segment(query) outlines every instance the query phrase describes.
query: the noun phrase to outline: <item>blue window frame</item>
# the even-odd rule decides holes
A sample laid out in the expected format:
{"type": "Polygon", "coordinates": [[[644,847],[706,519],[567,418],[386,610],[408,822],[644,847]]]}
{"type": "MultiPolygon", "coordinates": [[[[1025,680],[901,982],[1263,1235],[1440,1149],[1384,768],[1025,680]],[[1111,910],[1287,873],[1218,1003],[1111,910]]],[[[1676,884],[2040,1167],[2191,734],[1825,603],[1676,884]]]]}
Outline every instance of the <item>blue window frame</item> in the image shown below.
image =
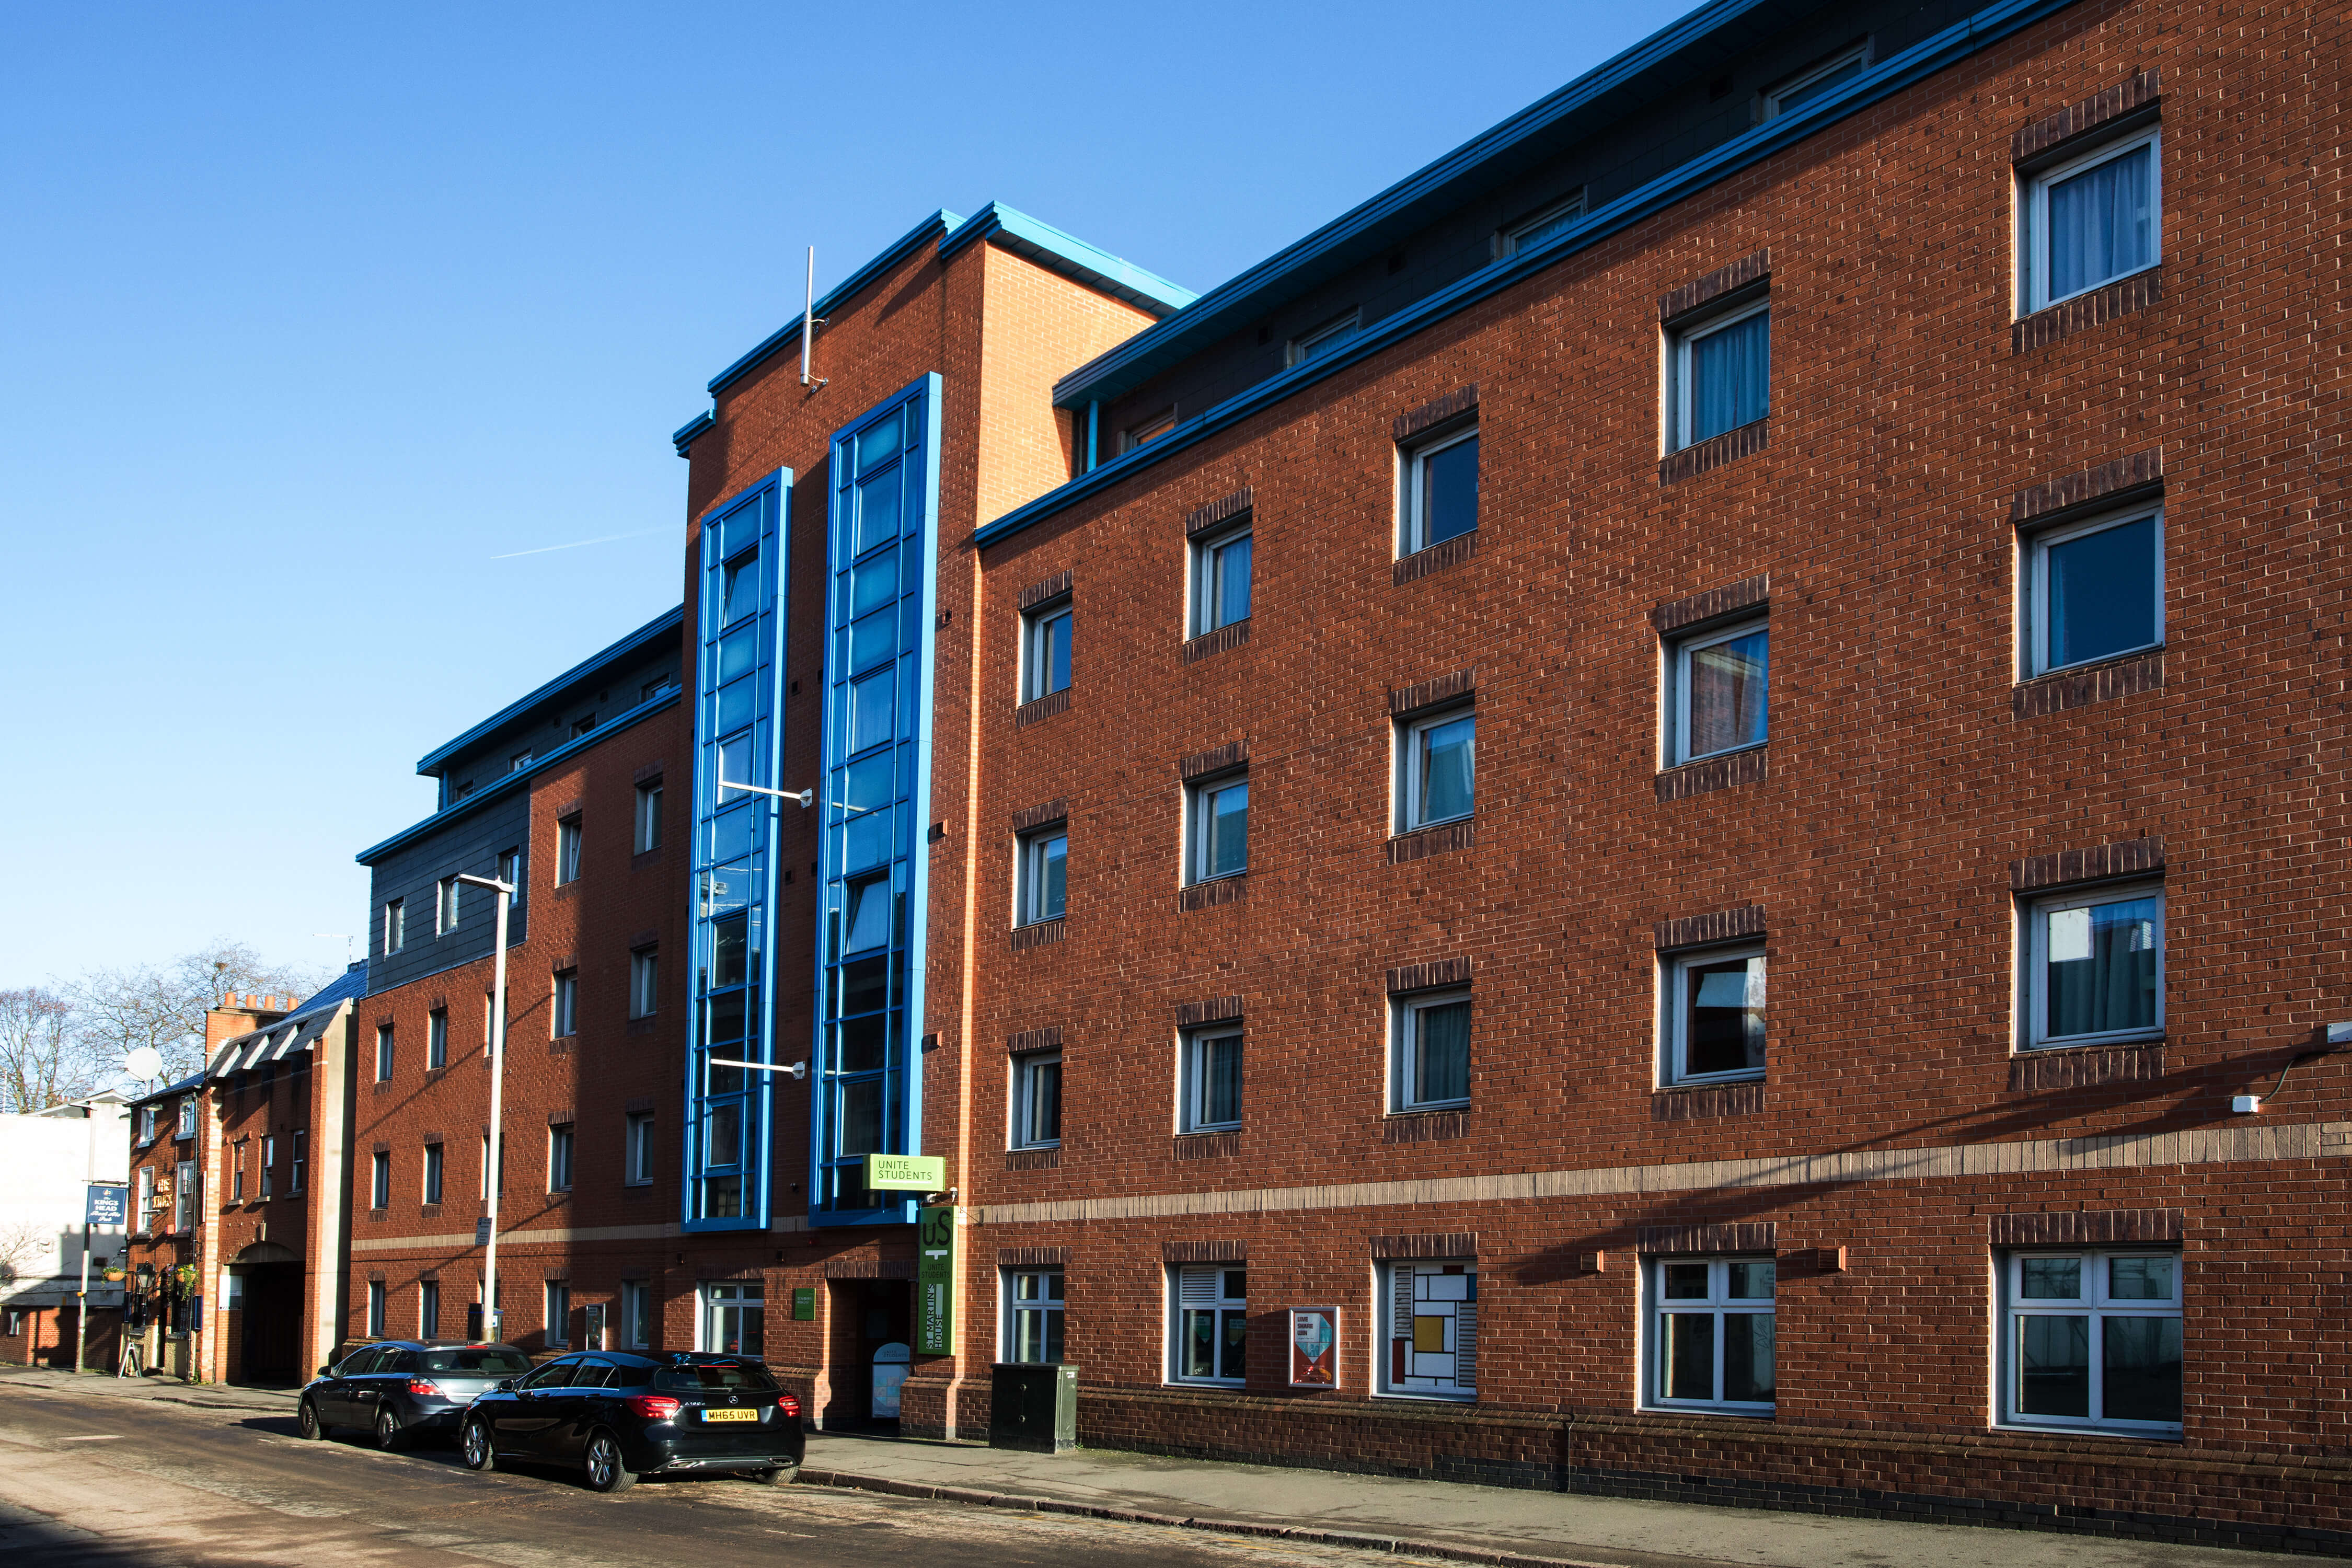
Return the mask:
{"type": "Polygon", "coordinates": [[[789,553],[791,470],[781,470],[715,510],[703,523],[697,675],[693,931],[683,1218],[687,1229],[764,1229],[770,1216],[770,1074],[715,1065],[721,1058],[772,1061],[773,952],[767,936],[779,871],[772,850],[782,803],[775,797],[726,787],[740,782],[776,789],[781,747],[782,636],[788,610],[782,573],[789,553]]]}
{"type": "Polygon", "coordinates": [[[867,1152],[920,1152],[920,1070],[912,1055],[922,1020],[928,890],[923,815],[929,802],[931,680],[935,616],[940,377],[927,375],[835,434],[830,458],[821,894],[811,1152],[811,1222],[824,1225],[913,1223],[914,1200],[865,1189],[862,1164],[867,1152]]]}

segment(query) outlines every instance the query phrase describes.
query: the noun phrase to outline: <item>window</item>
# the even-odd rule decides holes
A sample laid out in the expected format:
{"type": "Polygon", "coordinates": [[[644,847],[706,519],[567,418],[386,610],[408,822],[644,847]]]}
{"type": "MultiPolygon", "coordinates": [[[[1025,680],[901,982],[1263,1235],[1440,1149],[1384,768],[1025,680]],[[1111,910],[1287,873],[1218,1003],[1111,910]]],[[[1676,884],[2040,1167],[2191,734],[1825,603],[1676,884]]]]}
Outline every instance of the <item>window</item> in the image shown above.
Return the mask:
{"type": "Polygon", "coordinates": [[[1062,1057],[1057,1051],[1016,1055],[1012,1063],[1013,1079],[1012,1144],[1016,1148],[1057,1146],[1061,1141],[1062,1057]]]}
{"type": "Polygon", "coordinates": [[[629,1185],[647,1185],[654,1181],[654,1117],[652,1112],[628,1113],[625,1122],[624,1184],[629,1185]]]}
{"type": "Polygon", "coordinates": [[[289,1190],[290,1194],[299,1194],[305,1190],[307,1157],[307,1129],[296,1129],[291,1135],[289,1190]]]}
{"type": "Polygon", "coordinates": [[[662,809],[663,789],[661,782],[657,780],[636,787],[635,797],[634,829],[634,853],[642,854],[658,848],[662,842],[662,809]]]}
{"type": "Polygon", "coordinates": [[[452,934],[457,929],[459,920],[460,893],[463,886],[454,876],[441,879],[436,885],[436,936],[452,934]]]}
{"type": "Polygon", "coordinates": [[[1399,1111],[1465,1105],[1470,1094],[1471,998],[1465,990],[1394,998],[1391,1002],[1393,1056],[1391,1110],[1399,1111]]]}
{"type": "Polygon", "coordinates": [[[523,771],[534,761],[534,754],[531,751],[526,750],[511,755],[509,763],[509,773],[523,771]]]}
{"type": "Polygon", "coordinates": [[[1382,1292],[1388,1351],[1380,1368],[1381,1394],[1465,1400],[1475,1399],[1476,1385],[1477,1269],[1474,1262],[1397,1262],[1382,1265],[1382,1292]]]}
{"type": "Polygon", "coordinates": [[[428,1044],[427,1068],[440,1068],[446,1067],[448,1049],[448,1016],[446,1008],[436,1008],[428,1014],[428,1044]]]}
{"type": "Polygon", "coordinates": [[[233,1145],[233,1160],[231,1202],[242,1202],[245,1196],[246,1185],[247,1140],[240,1139],[233,1145]]]}
{"type": "Polygon", "coordinates": [[[1236,1026],[1194,1030],[1184,1037],[1181,1048],[1181,1099],[1180,1125],[1185,1132],[1239,1127],[1242,1117],[1244,1032],[1236,1026]]]}
{"type": "Polygon", "coordinates": [[[374,1080],[378,1082],[389,1081],[394,1075],[394,1026],[382,1023],[376,1029],[376,1044],[374,1066],[374,1080]]]}
{"type": "Polygon", "coordinates": [[[680,689],[681,683],[680,677],[675,673],[669,673],[645,683],[641,688],[640,702],[649,702],[672,694],[680,689]]]}
{"type": "Polygon", "coordinates": [[[26,1310],[19,1308],[0,1309],[0,1334],[8,1337],[21,1337],[26,1331],[26,1310]]]}
{"type": "Polygon", "coordinates": [[[384,1280],[375,1279],[367,1283],[366,1331],[373,1338],[382,1338],[385,1332],[387,1288],[384,1280]]]}
{"type": "Polygon", "coordinates": [[[1066,912],[1067,832],[1059,829],[1019,840],[1018,924],[1027,925],[1061,919],[1066,912]]]}
{"type": "Polygon", "coordinates": [[[1673,331],[1669,341],[1669,449],[1680,449],[1763,418],[1769,411],[1769,300],[1727,310],[1700,323],[1673,331]]]}
{"type": "Polygon", "coordinates": [[[582,819],[575,816],[561,820],[558,825],[556,883],[564,886],[579,879],[582,830],[582,819]]]}
{"type": "Polygon", "coordinates": [[[424,1144],[422,1202],[426,1205],[438,1205],[444,1201],[445,1173],[445,1145],[438,1142],[424,1144]]]}
{"type": "Polygon", "coordinates": [[[1759,946],[1672,956],[1663,961],[1667,1012],[1664,1076],[1666,1082],[1700,1082],[1763,1077],[1766,1062],[1766,955],[1759,946]]]}
{"type": "Polygon", "coordinates": [[[634,951],[631,955],[630,1017],[635,1018],[649,1017],[656,1013],[657,1005],[658,955],[656,949],[649,947],[634,951]]]}
{"type": "Polygon", "coordinates": [[[276,1137],[265,1135],[261,1140],[261,1145],[258,1178],[258,1195],[265,1200],[274,1196],[274,1168],[276,1162],[276,1137]]]}
{"type": "Polygon", "coordinates": [[[1287,365],[1295,366],[1326,355],[1357,335],[1360,329],[1361,320],[1360,310],[1351,310],[1343,315],[1330,321],[1290,342],[1286,357],[1287,365]]]}
{"type": "Polygon", "coordinates": [[[1807,68],[1767,89],[1763,95],[1762,112],[1765,119],[1777,117],[1820,97],[1866,70],[1870,61],[1870,47],[1865,41],[1807,68]]]}
{"type": "Polygon", "coordinates": [[[1170,433],[1176,425],[1176,409],[1171,406],[1157,415],[1131,426],[1121,434],[1121,452],[1131,450],[1170,433]]]}
{"type": "Polygon", "coordinates": [[[400,952],[404,942],[404,900],[395,899],[387,901],[383,906],[382,943],[383,954],[389,955],[400,952]]]}
{"type": "Polygon", "coordinates": [[[2024,310],[2037,310],[2156,265],[2160,258],[2160,138],[2154,129],[2124,138],[2026,176],[2022,203],[2024,310]]]}
{"type": "Polygon", "coordinates": [[[156,1204],[155,1190],[155,1167],[142,1164],[136,1174],[136,1198],[131,1227],[136,1231],[144,1232],[152,1230],[156,1204]]]}
{"type": "Polygon", "coordinates": [[[569,1037],[576,1034],[577,971],[564,971],[553,975],[551,1025],[552,1037],[569,1037]]]}
{"type": "Polygon", "coordinates": [[[522,859],[520,848],[509,848],[498,855],[496,879],[508,883],[513,890],[509,896],[509,909],[520,907],[524,900],[527,886],[522,874],[522,859]]]}
{"type": "Polygon", "coordinates": [[[1242,526],[1196,541],[1192,547],[1192,635],[1199,636],[1251,617],[1253,531],[1250,521],[1242,526]]]}
{"type": "Polygon", "coordinates": [[[1669,645],[1669,766],[1761,744],[1768,737],[1769,625],[1761,619],[1696,634],[1669,645]]]}
{"type": "Polygon", "coordinates": [[[2027,912],[2029,938],[2027,1047],[2031,1048],[2122,1041],[2159,1036],[2163,1027],[2164,899],[2160,887],[2147,886],[2053,897],[2032,903],[2027,912]]]}
{"type": "Polygon", "coordinates": [[[554,1125],[549,1129],[548,1157],[548,1187],[551,1192],[567,1192],[572,1187],[572,1159],[574,1144],[573,1128],[570,1125],[554,1125]]]}
{"type": "Polygon", "coordinates": [[[1067,689],[1072,684],[1072,604],[1067,598],[1031,613],[1024,618],[1024,682],[1023,701],[1034,700],[1067,689]]]}
{"type": "Polygon", "coordinates": [[[1060,1268],[1013,1269],[1005,1270],[1005,1361],[1017,1363],[1058,1363],[1064,1359],[1064,1273],[1060,1268]]]}
{"type": "Polygon", "coordinates": [[[1241,1384],[1244,1383],[1247,1332],[1245,1269],[1220,1265],[1189,1265],[1174,1268],[1175,1328],[1171,1373],[1174,1381],[1241,1384]]]}
{"type": "Polygon", "coordinates": [[[1646,1282],[1652,1295],[1650,1402],[1661,1405],[1702,1405],[1731,1410],[1769,1411],[1775,1402],[1775,1262],[1769,1258],[1686,1259],[1652,1259],[1646,1282]]]}
{"type": "Polygon", "coordinates": [[[2163,640],[2162,514],[2147,512],[2053,528],[2024,542],[2028,584],[2026,667],[2031,676],[2159,646],[2163,640]]]}
{"type": "Polygon", "coordinates": [[[653,1344],[649,1287],[645,1281],[625,1281],[621,1286],[621,1339],[624,1348],[648,1349],[653,1344]]]}
{"type": "Polygon", "coordinates": [[[1501,232],[1497,250],[1498,256],[1511,256],[1531,247],[1572,226],[1584,213],[1584,193],[1580,190],[1574,195],[1546,208],[1501,232]]]}
{"type": "Polygon", "coordinates": [[[1475,808],[1475,711],[1458,710],[1403,723],[1401,730],[1400,831],[1409,831],[1469,816],[1475,808]]]}
{"type": "Polygon", "coordinates": [[[493,1031],[496,1021],[496,993],[494,989],[484,991],[484,1028],[483,1040],[486,1049],[493,1043],[493,1031]]]}
{"type": "Polygon", "coordinates": [[[570,1288],[567,1281],[546,1281],[544,1285],[545,1333],[543,1342],[550,1347],[568,1345],[571,1300],[570,1288]]]}
{"type": "Polygon", "coordinates": [[[704,1285],[704,1300],[703,1351],[754,1356],[762,1355],[764,1307],[763,1288],[759,1282],[704,1285]]]}
{"type": "Polygon", "coordinates": [[[175,1141],[192,1139],[196,1135],[198,1109],[196,1100],[191,1096],[178,1100],[176,1108],[175,1141]]]}
{"type": "Polygon", "coordinates": [[[198,1218],[198,1186],[197,1165],[194,1161],[183,1161],[176,1163],[173,1190],[174,1211],[173,1229],[183,1232],[192,1231],[198,1218]]]}
{"type": "Polygon", "coordinates": [[[574,721],[570,728],[570,738],[575,739],[589,733],[593,730],[596,724],[596,717],[593,712],[574,721]]]}
{"type": "Polygon", "coordinates": [[[1249,787],[1246,776],[1229,776],[1190,786],[1187,792],[1190,805],[1188,883],[1199,883],[1245,873],[1248,868],[1247,830],[1249,787]]]}
{"type": "Polygon", "coordinates": [[[2002,1265],[2007,1325],[2000,1352],[2004,1362],[2002,1419],[2023,1425],[2178,1432],[2182,1420],[2182,1339],[2180,1258],[2175,1254],[2082,1252],[2061,1255],[2013,1254],[2002,1265]]]}
{"type": "Polygon", "coordinates": [[[139,1143],[142,1147],[152,1144],[157,1137],[159,1107],[150,1104],[141,1108],[139,1125],[139,1143]]]}
{"type": "Polygon", "coordinates": [[[1475,427],[1433,438],[1402,453],[1401,554],[1411,554],[1475,529],[1478,521],[1478,432],[1475,427]]]}
{"type": "Polygon", "coordinates": [[[418,1338],[428,1341],[440,1337],[440,1291],[437,1280],[421,1281],[419,1289],[418,1338]]]}

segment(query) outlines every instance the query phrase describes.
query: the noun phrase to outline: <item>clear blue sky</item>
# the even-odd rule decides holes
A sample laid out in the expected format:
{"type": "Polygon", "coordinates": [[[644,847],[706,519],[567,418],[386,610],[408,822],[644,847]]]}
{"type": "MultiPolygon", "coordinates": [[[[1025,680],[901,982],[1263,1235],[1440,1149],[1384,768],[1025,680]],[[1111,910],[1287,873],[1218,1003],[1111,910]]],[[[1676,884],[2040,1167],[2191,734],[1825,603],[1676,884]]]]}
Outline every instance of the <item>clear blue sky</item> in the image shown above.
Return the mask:
{"type": "Polygon", "coordinates": [[[273,961],[332,964],[366,920],[367,884],[352,854],[430,811],[419,754],[677,600],[686,471],[666,437],[707,405],[706,379],[797,310],[807,243],[824,288],[930,211],[1002,200],[1188,287],[1203,290],[1654,30],[1685,5],[1375,4],[1349,6],[1211,4],[1174,13],[1090,5],[133,5],[17,7],[0,86],[0,552],[9,764],[0,775],[0,987],[181,953],[216,933],[248,941],[273,961]],[[622,533],[623,541],[505,560],[509,552],[622,533]]]}

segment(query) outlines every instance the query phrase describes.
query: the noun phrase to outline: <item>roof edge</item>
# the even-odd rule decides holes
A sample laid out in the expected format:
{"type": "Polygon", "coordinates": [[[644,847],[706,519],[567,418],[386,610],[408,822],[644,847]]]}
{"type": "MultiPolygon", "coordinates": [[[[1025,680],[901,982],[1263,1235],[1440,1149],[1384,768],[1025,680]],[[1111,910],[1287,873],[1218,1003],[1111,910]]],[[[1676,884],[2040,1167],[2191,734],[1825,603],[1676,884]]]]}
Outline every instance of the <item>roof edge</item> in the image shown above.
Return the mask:
{"type": "Polygon", "coordinates": [[[1163,318],[1186,307],[1199,298],[1196,293],[997,201],[992,201],[940,241],[940,253],[943,259],[972,243],[990,238],[999,239],[1007,248],[1050,269],[1163,318]]]}
{"type": "MultiPolygon", "coordinates": [[[[966,220],[943,208],[934,212],[872,258],[815,301],[813,313],[822,321],[835,307],[863,289],[934,235],[949,235],[966,220]]],[[[801,335],[804,317],[812,312],[803,310],[721,371],[707,384],[707,390],[713,397],[801,335]]]]}
{"type": "Polygon", "coordinates": [[[623,658],[658,638],[664,632],[683,628],[683,603],[608,646],[420,758],[415,770],[420,775],[429,773],[438,764],[593,671],[596,667],[623,658]]]}

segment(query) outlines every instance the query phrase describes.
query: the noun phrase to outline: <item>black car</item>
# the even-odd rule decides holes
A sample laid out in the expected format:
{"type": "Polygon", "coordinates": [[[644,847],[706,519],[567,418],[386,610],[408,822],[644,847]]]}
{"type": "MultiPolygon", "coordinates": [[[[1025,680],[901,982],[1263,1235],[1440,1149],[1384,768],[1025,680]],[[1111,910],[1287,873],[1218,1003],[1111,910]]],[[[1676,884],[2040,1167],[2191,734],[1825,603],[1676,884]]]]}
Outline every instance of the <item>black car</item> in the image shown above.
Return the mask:
{"type": "Polygon", "coordinates": [[[589,1352],[564,1356],[481,1394],[463,1414],[459,1443],[466,1465],[479,1471],[509,1459],[582,1465],[589,1488],[604,1493],[626,1489],[643,1474],[706,1471],[742,1472],[771,1485],[792,1479],[803,1460],[804,1439],[798,1397],[782,1390],[758,1357],[685,1352],[660,1358],[619,1352],[589,1352]]]}
{"type": "Polygon", "coordinates": [[[462,1413],[476,1397],[503,1380],[529,1373],[532,1364],[527,1353],[504,1344],[448,1342],[384,1341],[359,1346],[338,1363],[319,1368],[319,1376],[301,1391],[299,1415],[303,1436],[323,1439],[340,1426],[365,1428],[378,1447],[392,1449],[419,1432],[456,1432],[462,1413]]]}

